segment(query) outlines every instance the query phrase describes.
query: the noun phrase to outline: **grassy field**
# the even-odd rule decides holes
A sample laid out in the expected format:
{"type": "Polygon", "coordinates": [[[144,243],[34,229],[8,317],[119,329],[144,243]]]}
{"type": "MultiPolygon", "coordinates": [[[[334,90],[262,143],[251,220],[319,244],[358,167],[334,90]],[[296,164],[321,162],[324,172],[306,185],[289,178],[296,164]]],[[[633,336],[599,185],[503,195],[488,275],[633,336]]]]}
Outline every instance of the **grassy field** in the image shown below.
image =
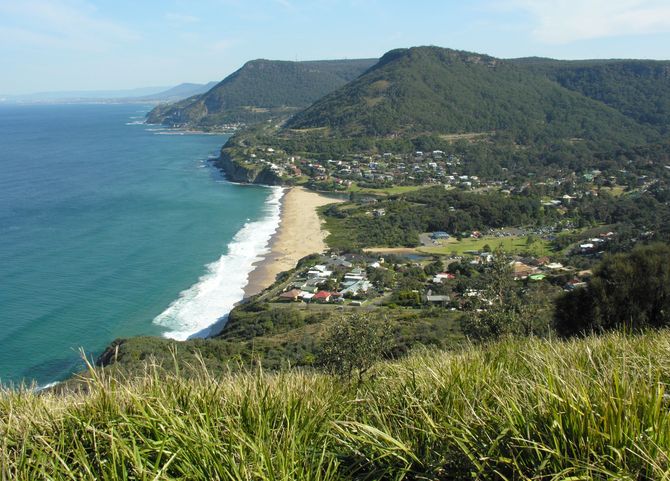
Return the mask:
{"type": "Polygon", "coordinates": [[[540,239],[535,240],[532,244],[528,245],[526,237],[502,237],[484,236],[478,239],[472,238],[465,238],[460,241],[453,237],[441,242],[440,246],[428,247],[418,247],[417,251],[430,254],[450,254],[453,252],[460,255],[468,251],[482,251],[487,244],[491,249],[501,248],[506,252],[512,254],[527,252],[537,256],[551,255],[550,242],[540,239]]]}
{"type": "Polygon", "coordinates": [[[420,351],[403,360],[379,365],[362,385],[318,373],[297,370],[266,375],[261,368],[240,374],[212,375],[202,368],[197,376],[187,379],[149,363],[141,375],[128,379],[113,380],[96,370],[83,391],[63,394],[7,391],[0,394],[0,467],[3,479],[166,480],[178,479],[199,480],[462,480],[483,479],[531,480],[661,480],[670,478],[670,401],[667,396],[670,379],[670,332],[662,331],[638,336],[615,334],[572,341],[510,340],[480,348],[468,346],[459,352],[420,351]]]}
{"type": "Polygon", "coordinates": [[[373,188],[359,187],[356,183],[352,183],[352,185],[348,187],[347,191],[350,192],[367,194],[382,195],[396,195],[419,190],[426,188],[427,186],[423,185],[413,186],[396,186],[385,188],[373,188]]]}
{"type": "Polygon", "coordinates": [[[622,186],[616,185],[618,186],[610,187],[601,187],[601,190],[608,193],[610,195],[615,197],[619,197],[625,193],[625,189],[624,186],[622,186]]]}

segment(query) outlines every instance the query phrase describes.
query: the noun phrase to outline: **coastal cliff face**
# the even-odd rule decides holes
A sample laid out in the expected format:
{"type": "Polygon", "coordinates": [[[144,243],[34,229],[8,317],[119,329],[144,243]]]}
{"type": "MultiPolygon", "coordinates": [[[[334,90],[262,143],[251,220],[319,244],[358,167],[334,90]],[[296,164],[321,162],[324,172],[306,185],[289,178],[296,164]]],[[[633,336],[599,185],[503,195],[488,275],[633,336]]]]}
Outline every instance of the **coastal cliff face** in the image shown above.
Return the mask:
{"type": "Polygon", "coordinates": [[[233,182],[257,184],[270,185],[284,185],[283,180],[268,167],[251,166],[235,160],[223,149],[221,154],[214,164],[224,172],[228,180],[233,182]]]}

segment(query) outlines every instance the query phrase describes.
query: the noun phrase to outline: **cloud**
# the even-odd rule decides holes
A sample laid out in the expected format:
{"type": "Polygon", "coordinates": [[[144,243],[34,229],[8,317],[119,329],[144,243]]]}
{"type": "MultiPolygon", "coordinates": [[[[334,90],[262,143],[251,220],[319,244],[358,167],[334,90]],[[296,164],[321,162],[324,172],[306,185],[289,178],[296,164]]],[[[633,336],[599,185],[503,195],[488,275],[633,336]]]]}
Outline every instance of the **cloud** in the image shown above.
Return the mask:
{"type": "Polygon", "coordinates": [[[191,24],[199,22],[201,18],[191,15],[176,13],[167,13],[163,16],[166,20],[172,23],[183,24],[191,24]]]}
{"type": "Polygon", "coordinates": [[[53,47],[81,51],[104,51],[119,43],[131,43],[141,38],[139,34],[119,24],[100,17],[92,5],[84,1],[68,0],[27,0],[19,2],[0,0],[0,31],[4,40],[15,46],[24,47],[53,47]],[[13,37],[8,33],[16,33],[13,37]]]}
{"type": "Polygon", "coordinates": [[[563,44],[581,40],[628,35],[643,35],[670,32],[670,3],[666,0],[511,0],[507,6],[522,9],[530,15],[534,22],[531,32],[535,38],[542,42],[552,44],[563,44]]]}

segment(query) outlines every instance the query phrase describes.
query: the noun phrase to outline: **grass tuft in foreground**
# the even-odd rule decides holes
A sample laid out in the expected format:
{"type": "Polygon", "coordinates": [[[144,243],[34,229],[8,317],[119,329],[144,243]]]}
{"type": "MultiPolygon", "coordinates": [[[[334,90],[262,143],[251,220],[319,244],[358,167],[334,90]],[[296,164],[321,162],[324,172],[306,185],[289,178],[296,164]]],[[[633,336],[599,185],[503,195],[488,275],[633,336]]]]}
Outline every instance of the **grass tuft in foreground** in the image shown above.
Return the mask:
{"type": "Polygon", "coordinates": [[[483,348],[470,347],[459,353],[421,351],[401,361],[379,365],[373,378],[359,386],[317,373],[293,372],[269,374],[258,371],[214,377],[203,368],[198,376],[187,380],[149,364],[142,376],[117,381],[96,370],[83,392],[65,394],[12,391],[0,395],[1,479],[228,479],[232,480],[453,479],[620,479],[625,480],[670,479],[670,400],[667,393],[670,380],[670,331],[662,331],[636,336],[616,334],[566,342],[532,340],[506,341],[483,348]]]}

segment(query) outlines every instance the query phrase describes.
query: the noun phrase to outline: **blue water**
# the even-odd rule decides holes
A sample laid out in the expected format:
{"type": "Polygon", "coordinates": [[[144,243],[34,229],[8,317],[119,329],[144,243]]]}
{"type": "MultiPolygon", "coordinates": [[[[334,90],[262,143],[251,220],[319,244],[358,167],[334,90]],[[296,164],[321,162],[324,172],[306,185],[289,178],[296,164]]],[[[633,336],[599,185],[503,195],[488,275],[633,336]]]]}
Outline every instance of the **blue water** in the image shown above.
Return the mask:
{"type": "Polygon", "coordinates": [[[141,334],[166,335],[180,339],[202,332],[240,298],[248,271],[277,225],[279,191],[257,186],[227,184],[205,159],[216,154],[227,137],[212,135],[181,135],[139,123],[147,109],[134,105],[69,105],[65,106],[0,106],[0,380],[4,383],[25,380],[42,384],[63,378],[80,367],[78,348],[96,355],[114,338],[141,334]]]}

